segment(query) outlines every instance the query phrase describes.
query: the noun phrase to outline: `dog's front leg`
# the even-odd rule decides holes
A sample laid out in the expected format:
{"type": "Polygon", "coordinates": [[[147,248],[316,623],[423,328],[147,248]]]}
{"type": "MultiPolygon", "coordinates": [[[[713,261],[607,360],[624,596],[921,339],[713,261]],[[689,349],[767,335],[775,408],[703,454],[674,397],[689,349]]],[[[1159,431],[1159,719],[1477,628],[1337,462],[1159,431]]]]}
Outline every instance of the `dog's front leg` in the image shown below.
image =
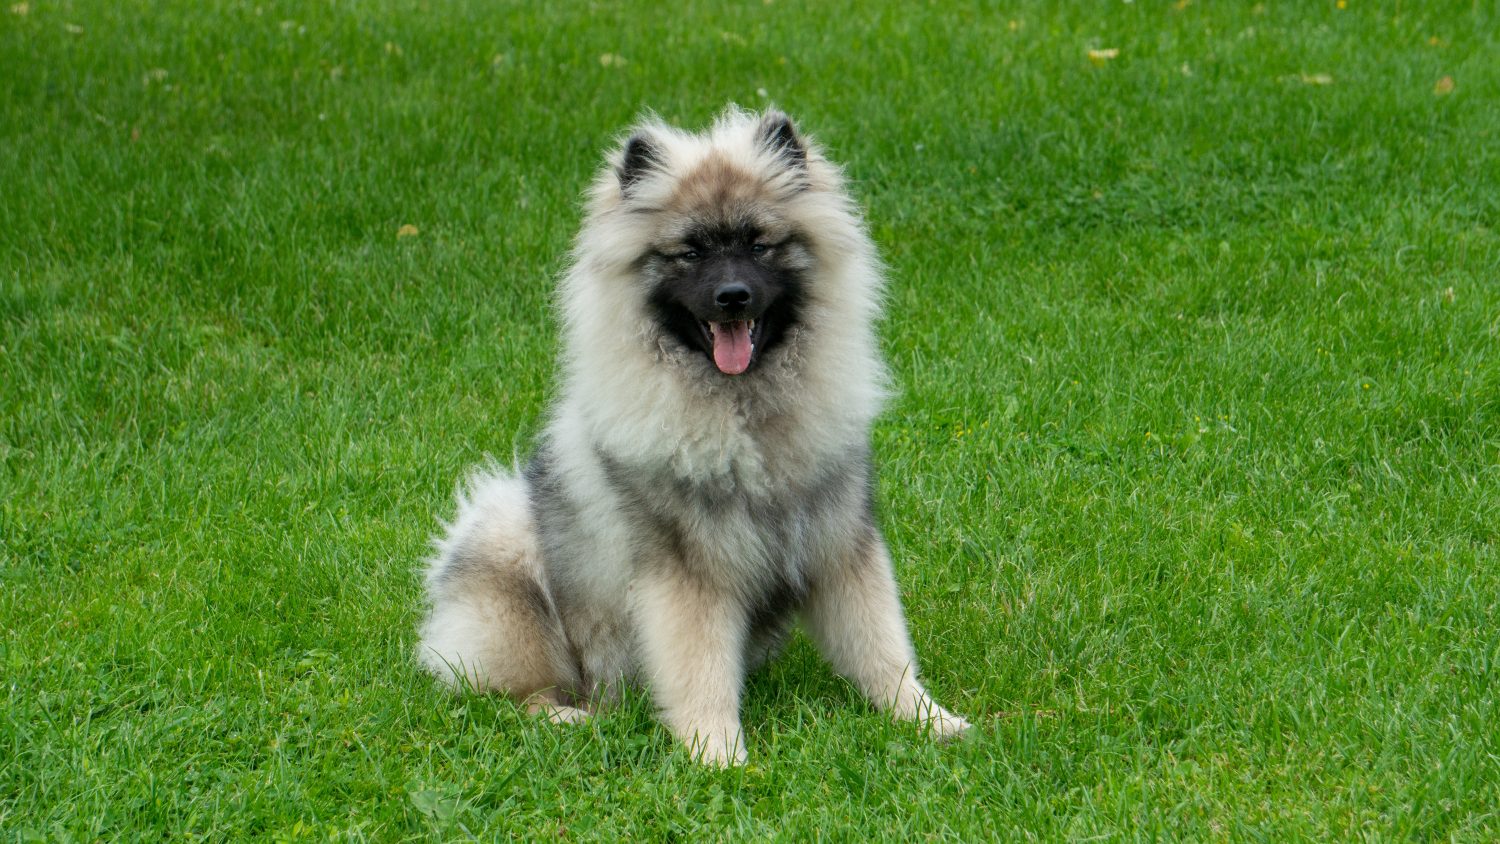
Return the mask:
{"type": "Polygon", "coordinates": [[[969,728],[969,723],[936,703],[917,679],[917,664],[900,603],[888,553],[882,538],[874,532],[843,555],[829,561],[827,569],[814,579],[801,615],[804,627],[836,671],[851,680],[876,705],[900,719],[916,721],[939,739],[958,735],[969,728]]]}
{"type": "Polygon", "coordinates": [[[635,582],[634,612],[643,668],[662,718],[674,735],[686,744],[695,759],[718,766],[741,765],[746,759],[739,714],[742,689],[745,619],[740,604],[693,576],[676,573],[648,575],[635,582]]]}

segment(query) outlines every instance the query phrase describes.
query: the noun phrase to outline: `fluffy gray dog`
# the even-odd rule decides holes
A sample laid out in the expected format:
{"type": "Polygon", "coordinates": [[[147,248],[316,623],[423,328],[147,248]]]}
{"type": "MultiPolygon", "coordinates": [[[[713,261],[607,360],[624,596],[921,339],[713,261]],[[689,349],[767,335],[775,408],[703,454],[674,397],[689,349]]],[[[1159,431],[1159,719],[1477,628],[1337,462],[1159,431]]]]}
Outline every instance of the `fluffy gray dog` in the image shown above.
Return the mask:
{"type": "Polygon", "coordinates": [[[689,133],[652,121],[639,125],[596,178],[559,301],[564,329],[561,391],[536,454],[519,475],[485,469],[473,477],[427,575],[431,611],[421,631],[420,660],[449,683],[501,691],[560,722],[579,720],[631,681],[648,686],[669,729],[705,763],[738,765],[746,758],[739,713],[745,675],[777,651],[797,618],[836,670],[851,679],[875,704],[944,738],[968,729],[967,722],[938,705],[921,685],[886,546],[873,517],[869,431],[883,399],[885,376],[874,333],[882,292],[881,266],[839,170],[780,113],[753,114],[731,108],[704,134],[689,133]]]}

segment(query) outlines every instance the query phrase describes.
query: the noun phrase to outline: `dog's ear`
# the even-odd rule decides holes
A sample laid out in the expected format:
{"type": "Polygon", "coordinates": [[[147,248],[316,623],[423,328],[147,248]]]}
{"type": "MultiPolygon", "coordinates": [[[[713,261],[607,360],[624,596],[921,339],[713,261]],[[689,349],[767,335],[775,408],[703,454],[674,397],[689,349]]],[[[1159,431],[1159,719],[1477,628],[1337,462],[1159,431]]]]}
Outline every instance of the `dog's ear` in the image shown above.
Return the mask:
{"type": "Polygon", "coordinates": [[[633,133],[623,146],[621,162],[616,170],[622,191],[628,195],[633,186],[639,182],[648,172],[660,168],[663,163],[662,153],[655,140],[643,129],[633,133]]]}
{"type": "Polygon", "coordinates": [[[790,166],[799,167],[805,165],[807,156],[806,146],[789,117],[780,111],[770,110],[763,116],[759,129],[758,138],[761,144],[769,151],[785,160],[790,166]]]}

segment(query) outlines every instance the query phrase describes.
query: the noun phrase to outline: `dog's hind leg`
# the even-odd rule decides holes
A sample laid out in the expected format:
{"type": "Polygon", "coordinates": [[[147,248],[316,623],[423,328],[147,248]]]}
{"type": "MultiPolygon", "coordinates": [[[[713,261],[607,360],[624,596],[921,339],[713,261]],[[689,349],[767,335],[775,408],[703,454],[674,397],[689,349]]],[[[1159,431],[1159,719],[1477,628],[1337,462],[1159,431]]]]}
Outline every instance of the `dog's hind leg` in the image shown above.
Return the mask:
{"type": "Polygon", "coordinates": [[[529,512],[527,485],[523,478],[492,474],[474,477],[467,495],[461,497],[458,517],[438,544],[438,553],[426,575],[431,611],[421,630],[418,659],[427,669],[454,687],[499,691],[557,723],[576,722],[587,714],[569,703],[579,686],[578,672],[542,568],[539,544],[529,512]]]}
{"type": "Polygon", "coordinates": [[[898,596],[889,556],[882,538],[872,529],[867,538],[834,560],[810,584],[809,596],[801,614],[804,627],[836,671],[850,679],[874,703],[897,718],[915,721],[939,739],[960,735],[970,727],[966,720],[937,704],[917,679],[917,664],[898,596]]]}

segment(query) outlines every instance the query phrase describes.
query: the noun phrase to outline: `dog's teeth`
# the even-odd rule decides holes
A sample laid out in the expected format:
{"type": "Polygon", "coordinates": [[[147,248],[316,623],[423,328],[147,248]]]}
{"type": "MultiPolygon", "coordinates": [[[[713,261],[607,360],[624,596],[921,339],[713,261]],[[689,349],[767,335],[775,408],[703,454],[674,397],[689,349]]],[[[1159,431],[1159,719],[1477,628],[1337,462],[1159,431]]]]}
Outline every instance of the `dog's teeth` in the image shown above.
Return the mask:
{"type": "Polygon", "coordinates": [[[755,320],[748,320],[748,329],[753,331],[755,326],[755,320]]]}

